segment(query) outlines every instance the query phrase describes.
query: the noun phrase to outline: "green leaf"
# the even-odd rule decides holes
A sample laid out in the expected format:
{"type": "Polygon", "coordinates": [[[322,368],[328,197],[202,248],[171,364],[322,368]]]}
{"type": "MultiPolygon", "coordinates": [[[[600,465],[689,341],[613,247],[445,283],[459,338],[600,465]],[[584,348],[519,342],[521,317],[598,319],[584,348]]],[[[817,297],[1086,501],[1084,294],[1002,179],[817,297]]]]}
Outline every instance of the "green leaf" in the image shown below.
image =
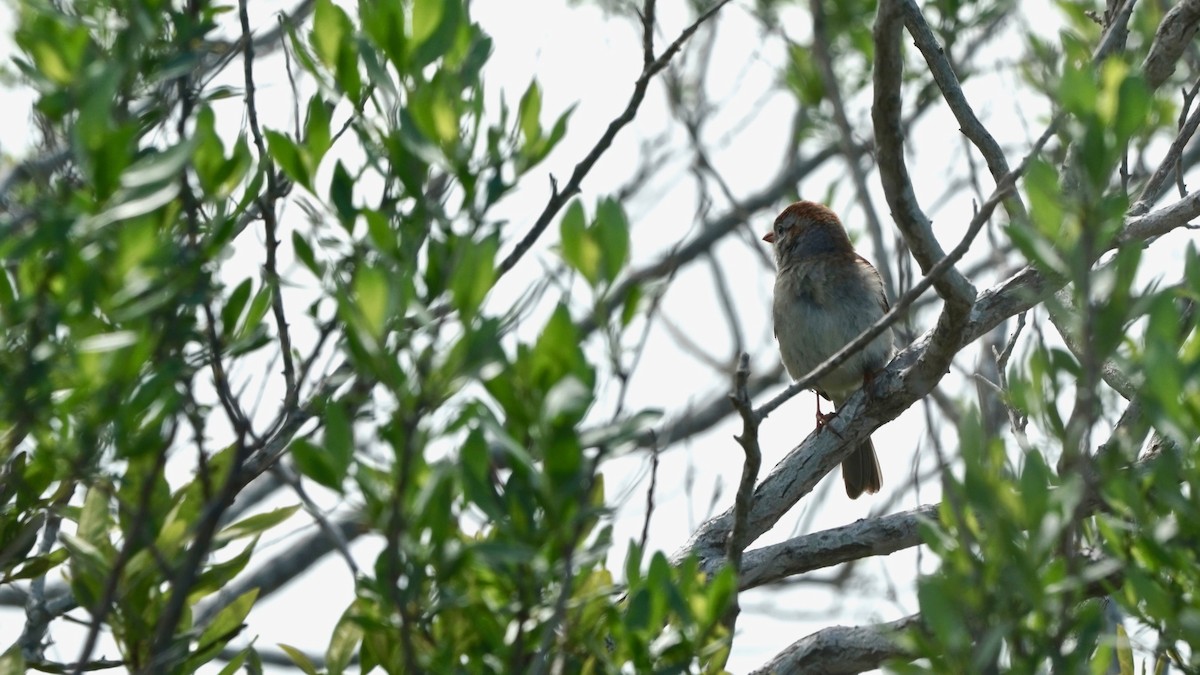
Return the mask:
{"type": "Polygon", "coordinates": [[[414,0],[412,12],[411,38],[413,46],[417,47],[431,36],[437,28],[442,20],[444,7],[450,3],[443,0],[414,0]]]}
{"type": "Polygon", "coordinates": [[[105,544],[109,543],[109,531],[112,526],[112,518],[108,508],[110,487],[100,484],[89,488],[85,497],[83,506],[80,513],[76,534],[79,538],[93,545],[105,544]]]}
{"type": "Polygon", "coordinates": [[[355,304],[371,335],[376,338],[382,337],[389,315],[390,292],[389,285],[385,272],[377,267],[363,266],[358,269],[354,279],[353,294],[355,304]]]}
{"type": "MultiPolygon", "coordinates": [[[[369,0],[359,0],[359,14],[363,30],[375,45],[381,48],[398,73],[406,73],[406,61],[407,39],[405,32],[405,7],[402,3],[386,2],[376,2],[369,0]]],[[[364,50],[365,58],[369,50],[364,50]]]]}
{"type": "Polygon", "coordinates": [[[322,278],[324,269],[322,265],[316,260],[314,252],[308,241],[296,230],[292,231],[292,242],[294,251],[297,257],[317,278],[322,278]]]}
{"type": "Polygon", "coordinates": [[[351,101],[357,102],[361,95],[362,84],[361,75],[358,69],[358,52],[356,42],[347,40],[343,45],[339,53],[335,73],[336,82],[346,94],[351,101]]]}
{"type": "Polygon", "coordinates": [[[304,439],[298,439],[292,442],[290,453],[298,471],[320,484],[335,490],[341,491],[341,483],[338,477],[338,471],[329,453],[325,450],[304,439]]]}
{"type": "Polygon", "coordinates": [[[272,286],[263,286],[256,294],[247,311],[244,320],[234,339],[241,340],[250,335],[260,327],[273,299],[272,286]]]}
{"type": "Polygon", "coordinates": [[[311,191],[312,187],[311,178],[312,173],[310,158],[288,136],[272,130],[266,130],[264,134],[268,143],[268,152],[273,160],[278,164],[288,177],[311,191]]]}
{"type": "Polygon", "coordinates": [[[625,297],[622,309],[621,318],[621,323],[622,327],[628,327],[637,314],[643,293],[641,284],[634,284],[629,289],[625,297]]]}
{"type": "Polygon", "coordinates": [[[339,487],[346,476],[354,457],[354,439],[351,425],[345,410],[342,405],[334,403],[327,406],[324,411],[325,422],[324,445],[329,457],[330,465],[334,472],[333,479],[339,487]]]}
{"type": "Polygon", "coordinates": [[[354,183],[353,179],[342,163],[338,161],[334,168],[330,184],[330,200],[334,206],[340,222],[347,233],[352,233],[355,220],[358,212],[353,203],[354,183]]]}
{"type": "Polygon", "coordinates": [[[1117,112],[1115,122],[1115,129],[1120,142],[1124,142],[1136,135],[1138,131],[1143,129],[1148,115],[1153,105],[1153,96],[1141,74],[1133,74],[1124,78],[1119,87],[1117,112]]]}
{"type": "Polygon", "coordinates": [[[14,642],[12,646],[2,655],[0,655],[0,675],[23,675],[27,674],[26,665],[19,642],[14,642]]]}
{"type": "Polygon", "coordinates": [[[317,0],[313,17],[313,26],[310,39],[314,52],[326,67],[333,68],[337,62],[339,51],[341,50],[343,41],[349,39],[349,32],[350,21],[342,9],[329,0],[317,0]]]}
{"type": "Polygon", "coordinates": [[[26,560],[10,574],[3,577],[3,583],[8,583],[19,580],[36,578],[44,575],[67,560],[68,552],[65,548],[55,550],[45,555],[35,556],[26,560]]]}
{"type": "Polygon", "coordinates": [[[259,540],[256,536],[243,549],[239,554],[225,561],[211,565],[202,571],[193,587],[189,590],[188,597],[189,603],[193,604],[203,598],[222,590],[243,571],[250,561],[259,540]]]}
{"type": "Polygon", "coordinates": [[[364,631],[356,616],[362,613],[361,601],[356,601],[349,606],[336,626],[326,652],[326,667],[330,675],[340,675],[350,663],[362,640],[364,631]]]}
{"type": "Polygon", "coordinates": [[[560,224],[561,248],[564,261],[580,272],[589,283],[594,285],[598,279],[601,254],[600,248],[592,238],[587,228],[583,206],[579,200],[574,200],[568,208],[560,224]]]}
{"type": "Polygon", "coordinates": [[[192,164],[202,188],[206,194],[216,194],[221,181],[220,177],[226,163],[224,144],[215,130],[215,115],[210,106],[205,105],[197,111],[194,131],[195,147],[192,159],[192,164]]]}
{"type": "Polygon", "coordinates": [[[217,534],[214,540],[217,544],[224,544],[243,537],[258,535],[290,518],[302,506],[296,505],[278,508],[270,511],[253,515],[225,527],[217,534]]]}
{"type": "Polygon", "coordinates": [[[409,68],[420,69],[447,53],[454,44],[463,22],[463,9],[461,0],[417,0],[413,3],[411,40],[409,46],[411,56],[409,68]]]}
{"type": "Polygon", "coordinates": [[[253,588],[240,596],[220,611],[203,631],[198,641],[199,649],[188,661],[188,666],[197,667],[215,657],[227,642],[238,635],[244,627],[244,621],[253,606],[259,592],[259,588],[253,588]]]}
{"type": "MultiPolygon", "coordinates": [[[[252,647],[246,647],[233,656],[221,670],[217,675],[235,675],[245,662],[248,656],[252,651],[252,647]]],[[[248,673],[251,671],[247,668],[248,673]]]]}
{"type": "Polygon", "coordinates": [[[236,287],[229,297],[221,311],[222,335],[229,336],[233,335],[235,329],[249,298],[252,288],[251,279],[246,279],[236,287]]]}
{"type": "Polygon", "coordinates": [[[542,98],[540,88],[536,80],[533,80],[520,100],[518,111],[518,124],[524,138],[524,144],[526,148],[532,147],[541,137],[540,114],[541,114],[542,98]]]}
{"type": "Polygon", "coordinates": [[[532,374],[536,385],[539,389],[546,391],[566,375],[571,374],[580,379],[588,388],[594,384],[594,373],[584,357],[580,343],[578,331],[565,305],[559,304],[545,326],[534,347],[533,354],[532,374]]]}
{"type": "Polygon", "coordinates": [[[145,154],[121,174],[121,186],[129,190],[140,188],[156,188],[164,183],[176,181],[193,156],[196,139],[192,137],[163,151],[145,154]]]}
{"type": "Polygon", "coordinates": [[[451,281],[451,289],[454,306],[460,311],[464,318],[473,317],[495,282],[495,257],[498,247],[498,238],[493,236],[477,242],[461,239],[458,247],[461,256],[457,270],[451,281]]]}
{"type": "Polygon", "coordinates": [[[629,253],[629,226],[623,210],[615,199],[604,199],[599,203],[594,228],[595,238],[601,251],[603,277],[611,283],[619,274],[627,262],[629,253]]]}
{"type": "Polygon", "coordinates": [[[331,145],[331,139],[330,126],[331,122],[330,115],[331,106],[327,106],[319,95],[314,95],[309,102],[304,136],[314,170],[319,165],[321,160],[331,145]]]}

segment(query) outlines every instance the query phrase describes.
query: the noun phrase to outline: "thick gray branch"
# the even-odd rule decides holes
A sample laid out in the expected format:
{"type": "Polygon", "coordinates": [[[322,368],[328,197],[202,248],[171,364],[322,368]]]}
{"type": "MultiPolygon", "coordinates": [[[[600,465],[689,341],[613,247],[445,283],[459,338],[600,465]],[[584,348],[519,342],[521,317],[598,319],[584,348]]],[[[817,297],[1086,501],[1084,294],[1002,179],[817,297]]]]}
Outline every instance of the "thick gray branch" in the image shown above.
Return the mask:
{"type": "Polygon", "coordinates": [[[1159,26],[1149,52],[1142,65],[1142,70],[1146,80],[1152,89],[1160,86],[1174,73],[1177,63],[1183,52],[1192,42],[1200,22],[1200,0],[1182,0],[1166,14],[1159,26]]]}
{"type": "Polygon", "coordinates": [[[760,669],[752,671],[752,675],[767,675],[777,673],[798,673],[828,675],[859,673],[878,668],[880,664],[888,659],[907,656],[897,640],[901,633],[913,626],[920,624],[920,615],[914,614],[895,621],[869,626],[834,626],[816,632],[793,643],[760,669]]]}

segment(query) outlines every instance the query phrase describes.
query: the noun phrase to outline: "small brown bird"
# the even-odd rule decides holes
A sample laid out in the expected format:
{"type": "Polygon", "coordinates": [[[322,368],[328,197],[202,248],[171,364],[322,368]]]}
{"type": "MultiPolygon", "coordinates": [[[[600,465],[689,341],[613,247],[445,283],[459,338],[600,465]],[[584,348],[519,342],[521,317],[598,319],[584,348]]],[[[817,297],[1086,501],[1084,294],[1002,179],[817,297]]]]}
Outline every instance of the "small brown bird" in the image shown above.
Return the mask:
{"type": "MultiPolygon", "coordinates": [[[[834,212],[822,204],[801,200],[785,208],[763,240],[773,244],[778,271],[774,290],[773,313],[775,332],[784,365],[794,380],[802,377],[855,338],[889,310],[880,275],[869,262],[856,253],[846,231],[834,212]]],[[[858,388],[886,365],[893,353],[893,337],[890,328],[816,383],[818,427],[823,425],[833,414],[825,415],[820,411],[820,396],[833,401],[836,410],[858,388]]],[[[880,490],[882,477],[874,447],[868,437],[841,466],[847,494],[851,499],[880,490]]]]}

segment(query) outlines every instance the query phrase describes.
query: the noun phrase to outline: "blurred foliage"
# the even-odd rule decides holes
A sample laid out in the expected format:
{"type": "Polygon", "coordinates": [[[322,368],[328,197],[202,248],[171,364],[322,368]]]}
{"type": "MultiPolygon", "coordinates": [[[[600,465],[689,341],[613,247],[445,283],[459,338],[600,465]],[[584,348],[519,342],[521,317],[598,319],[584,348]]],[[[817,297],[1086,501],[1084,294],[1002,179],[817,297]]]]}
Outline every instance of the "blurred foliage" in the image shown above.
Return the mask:
{"type": "Polygon", "coordinates": [[[1169,664],[1190,673],[1200,664],[1200,606],[1196,554],[1200,477],[1194,455],[1200,435],[1193,304],[1200,293],[1197,253],[1188,247],[1185,280],[1165,287],[1138,278],[1145,270],[1141,242],[1112,247],[1132,200],[1128,160],[1153,140],[1176,133],[1171,93],[1153,95],[1136,68],[1162,15],[1154,7],[1134,14],[1128,52],[1092,63],[1102,31],[1095,18],[1104,8],[1059,2],[1068,22],[1056,47],[1030,35],[1031,61],[1024,67],[1031,84],[1048,95],[1061,115],[1060,150],[1033,162],[1023,183],[1030,222],[1008,224],[1006,231],[1023,256],[1051,278],[1070,283],[1067,294],[1047,298],[1046,307],[1073,348],[1036,334],[1026,357],[1008,366],[1005,400],[1021,433],[1010,436],[985,436],[977,413],[970,410],[959,427],[963,474],[944,473],[945,497],[937,521],[925,524],[924,539],[939,559],[938,571],[921,579],[918,590],[924,626],[905,635],[906,646],[928,665],[896,664],[899,672],[1051,672],[1134,673],[1134,656],[1124,619],[1140,627],[1143,662],[1136,672],[1162,672],[1169,664]],[[1115,396],[1100,380],[1101,364],[1107,361],[1131,376],[1136,403],[1115,396]],[[1121,417],[1130,406],[1137,414],[1121,417]]]}
{"type": "MultiPolygon", "coordinates": [[[[355,505],[360,529],[383,546],[361,569],[319,665],[311,645],[281,647],[302,672],[721,672],[733,643],[728,621],[738,582],[729,568],[705,575],[694,558],[671,561],[648,545],[632,545],[621,570],[608,569],[613,503],[600,470],[660,414],[639,408],[587,429],[609,382],[595,339],[618,361],[630,329],[655,309],[628,275],[633,246],[629,213],[616,196],[568,196],[557,213],[556,269],[513,303],[498,301],[494,288],[522,231],[494,214],[519,185],[544,183],[537,170],[569,133],[573,108],[550,111],[536,78],[514,93],[484,87],[493,45],[464,0],[318,1],[301,24],[281,27],[297,119],[251,119],[246,85],[213,85],[218,70],[243,61],[237,6],[212,2],[20,0],[16,6],[14,77],[37,93],[35,113],[48,170],[16,177],[0,201],[0,584],[64,579],[93,634],[103,630],[129,671],[192,674],[243,633],[261,591],[253,589],[211,605],[260,561],[259,538],[294,519],[303,503],[230,515],[247,483],[277,465],[355,505]],[[304,213],[276,223],[284,199],[304,213]],[[542,301],[553,283],[562,296],[542,301]]],[[[1199,505],[1200,358],[1193,305],[1200,293],[1200,255],[1188,250],[1186,279],[1169,287],[1134,284],[1145,263],[1136,244],[1109,250],[1133,198],[1127,160],[1174,132],[1175,106],[1136,72],[1163,10],[1138,4],[1125,52],[1093,65],[1100,4],[1062,2],[1065,29],[1056,41],[1028,34],[1018,69],[1063,118],[1054,147],[1032,164],[1023,185],[1030,218],[1004,229],[1019,254],[1071,291],[1046,303],[1080,352],[1037,337],[1006,373],[1005,402],[1029,432],[989,435],[973,411],[958,426],[963,469],[943,473],[945,503],[923,535],[939,566],[917,582],[923,626],[903,639],[917,663],[894,664],[896,670],[947,672],[1132,672],[1131,652],[1114,608],[1155,633],[1159,659],[1195,670],[1200,638],[1199,505]],[[1112,428],[1125,403],[1104,390],[1097,373],[1107,360],[1134,374],[1139,414],[1096,453],[1093,440],[1112,428]]],[[[870,99],[875,0],[827,3],[824,35],[779,17],[805,15],[806,2],[758,0],[737,5],[785,43],[778,82],[798,102],[793,144],[836,134],[827,79],[812,49],[824,39],[845,101],[870,99]]],[[[968,58],[1014,17],[1008,1],[935,0],[922,6],[964,83],[977,74],[968,58]]],[[[45,660],[46,626],[30,614],[34,643],[22,636],[0,655],[0,673],[63,667],[45,660]]],[[[910,49],[908,75],[921,102],[934,96],[919,57],[910,49]]],[[[253,642],[225,662],[222,672],[263,669],[253,642]]],[[[636,17],[632,2],[598,1],[612,16],[636,17]]]]}
{"type": "MultiPolygon", "coordinates": [[[[386,672],[523,672],[536,665],[587,672],[720,670],[730,644],[722,618],[735,588],[730,572],[707,580],[692,561],[673,567],[661,553],[630,552],[620,585],[604,564],[611,537],[599,465],[607,452],[654,417],[638,411],[585,447],[579,425],[596,397],[596,377],[569,306],[560,304],[530,342],[514,335],[510,310],[488,303],[506,230],[490,212],[567,134],[570,109],[546,119],[539,83],[532,81],[515,106],[486,107],[483,74],[493,46],[461,0],[361,1],[353,12],[328,0],[317,0],[307,27],[284,32],[290,60],[316,84],[294,131],[270,121],[228,135],[217,102],[242,91],[207,86],[203,75],[241,46],[215,42],[215,28],[238,14],[231,4],[139,2],[19,3],[17,70],[36,91],[47,144],[66,153],[65,169],[7,197],[0,248],[8,272],[0,277],[0,374],[9,384],[0,402],[0,569],[5,583],[63,574],[77,603],[112,635],[129,670],[193,673],[239,634],[258,594],[250,590],[198,624],[195,611],[247,569],[260,534],[290,519],[298,504],[207,528],[252,477],[256,459],[311,395],[319,429],[287,440],[286,461],[307,479],[359,501],[365,528],[387,542],[374,565],[363,571],[324,656],[326,672],[379,667],[386,672]],[[321,389],[304,363],[329,354],[293,343],[294,389],[266,429],[247,420],[225,374],[257,369],[281,337],[280,310],[298,311],[280,296],[297,283],[316,287],[303,321],[327,327],[355,385],[321,389]],[[245,235],[290,190],[301,191],[311,226],[266,231],[301,264],[285,285],[278,268],[230,275],[224,261],[245,253],[245,235]],[[47,514],[62,521],[61,544],[37,554],[34,546],[47,514]],[[194,466],[194,479],[167,482],[166,463],[194,466]],[[221,449],[207,447],[211,438],[233,438],[221,449]]],[[[562,259],[593,285],[611,286],[629,262],[629,225],[620,202],[602,198],[590,220],[576,201],[562,219],[562,259]]],[[[40,664],[40,646],[24,644],[5,653],[5,673],[40,664]]],[[[225,667],[262,668],[254,646],[225,667]]],[[[286,646],[300,669],[316,672],[303,649],[286,646]]],[[[609,330],[619,337],[629,316],[609,330]]]]}

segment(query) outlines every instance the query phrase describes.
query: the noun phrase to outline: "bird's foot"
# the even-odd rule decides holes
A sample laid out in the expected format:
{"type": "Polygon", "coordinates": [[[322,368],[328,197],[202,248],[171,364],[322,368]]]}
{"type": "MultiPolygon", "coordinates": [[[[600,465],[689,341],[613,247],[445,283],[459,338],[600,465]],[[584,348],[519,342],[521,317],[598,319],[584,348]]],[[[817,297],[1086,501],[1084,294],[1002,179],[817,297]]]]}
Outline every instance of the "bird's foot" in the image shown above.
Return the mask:
{"type": "MultiPolygon", "coordinates": [[[[837,412],[834,411],[829,413],[818,413],[816,417],[816,428],[819,430],[825,428],[832,419],[836,417],[837,412]]],[[[840,437],[842,436],[834,429],[830,428],[831,431],[840,437]]]]}

